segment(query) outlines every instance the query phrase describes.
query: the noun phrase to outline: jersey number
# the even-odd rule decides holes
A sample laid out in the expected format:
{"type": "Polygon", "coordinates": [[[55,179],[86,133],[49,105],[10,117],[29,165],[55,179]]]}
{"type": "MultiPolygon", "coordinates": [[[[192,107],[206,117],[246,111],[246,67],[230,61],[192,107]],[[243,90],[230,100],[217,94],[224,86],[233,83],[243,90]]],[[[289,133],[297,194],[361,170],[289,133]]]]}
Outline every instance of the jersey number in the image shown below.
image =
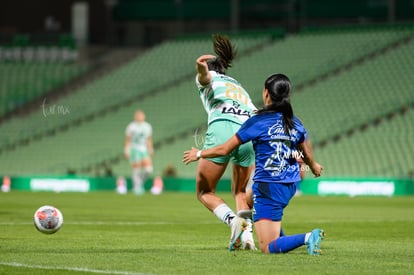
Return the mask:
{"type": "Polygon", "coordinates": [[[266,160],[264,167],[265,170],[268,170],[273,171],[272,174],[277,175],[281,173],[285,168],[286,164],[286,160],[290,158],[290,141],[282,141],[278,140],[276,141],[270,141],[270,146],[274,148],[275,148],[275,150],[273,154],[266,160]]]}
{"type": "Polygon", "coordinates": [[[244,90],[239,86],[237,86],[231,83],[225,83],[226,88],[225,95],[226,97],[239,102],[243,103],[247,105],[249,101],[249,97],[245,94],[244,90]]]}

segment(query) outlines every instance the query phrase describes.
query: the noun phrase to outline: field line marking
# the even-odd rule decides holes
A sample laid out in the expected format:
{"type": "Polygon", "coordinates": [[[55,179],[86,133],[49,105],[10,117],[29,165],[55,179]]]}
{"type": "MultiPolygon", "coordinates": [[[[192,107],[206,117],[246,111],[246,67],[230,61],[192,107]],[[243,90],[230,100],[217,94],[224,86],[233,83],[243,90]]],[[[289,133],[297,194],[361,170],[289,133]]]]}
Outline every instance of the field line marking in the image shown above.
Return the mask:
{"type": "Polygon", "coordinates": [[[125,271],[109,270],[105,270],[93,269],[78,267],[71,267],[53,266],[49,266],[33,265],[21,263],[13,262],[0,262],[0,265],[13,267],[17,267],[35,269],[57,270],[75,271],[78,272],[87,272],[101,274],[107,274],[128,275],[143,275],[146,273],[141,273],[125,271]]]}

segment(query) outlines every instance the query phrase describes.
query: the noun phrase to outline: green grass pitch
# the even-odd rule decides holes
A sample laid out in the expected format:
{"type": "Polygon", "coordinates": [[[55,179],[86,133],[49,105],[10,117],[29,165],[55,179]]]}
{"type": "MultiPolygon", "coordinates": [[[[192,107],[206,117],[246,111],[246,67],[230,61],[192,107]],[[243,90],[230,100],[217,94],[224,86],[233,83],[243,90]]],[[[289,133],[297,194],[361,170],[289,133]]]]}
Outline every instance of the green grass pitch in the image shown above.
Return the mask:
{"type": "MultiPolygon", "coordinates": [[[[303,196],[293,198],[284,215],[284,229],[287,234],[303,233],[317,227],[323,227],[327,235],[322,244],[322,256],[308,256],[304,246],[287,254],[266,255],[256,251],[244,251],[228,252],[227,247],[230,230],[203,207],[192,193],[167,193],[157,196],[147,194],[138,197],[131,194],[119,195],[114,192],[62,193],[12,191],[8,193],[0,193],[0,274],[216,274],[377,274],[381,273],[414,274],[414,197],[329,197],[303,196]],[[39,206],[49,204],[59,207],[64,216],[64,224],[60,231],[52,235],[46,235],[36,231],[33,225],[33,213],[39,206]]],[[[220,193],[233,208],[234,204],[230,193],[220,193]]]]}

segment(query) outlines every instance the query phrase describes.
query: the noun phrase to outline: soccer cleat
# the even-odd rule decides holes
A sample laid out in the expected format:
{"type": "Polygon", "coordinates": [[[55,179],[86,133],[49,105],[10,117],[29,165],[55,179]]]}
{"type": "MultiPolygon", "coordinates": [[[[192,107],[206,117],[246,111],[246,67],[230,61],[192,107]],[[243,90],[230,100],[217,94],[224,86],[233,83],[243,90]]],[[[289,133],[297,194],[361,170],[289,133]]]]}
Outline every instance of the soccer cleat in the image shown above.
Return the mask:
{"type": "Polygon", "coordinates": [[[229,246],[229,251],[232,251],[240,249],[241,243],[241,236],[244,231],[246,228],[247,224],[246,220],[237,216],[235,217],[234,217],[230,224],[231,228],[231,236],[229,246]]]}
{"type": "Polygon", "coordinates": [[[243,232],[241,236],[241,248],[245,250],[257,250],[255,244],[253,237],[253,228],[252,223],[250,219],[246,219],[246,228],[243,232]]]}
{"type": "Polygon", "coordinates": [[[307,250],[309,255],[320,255],[321,253],[320,245],[325,235],[324,231],[323,230],[318,228],[311,231],[311,234],[308,240],[305,244],[306,244],[307,250]]]}
{"type": "Polygon", "coordinates": [[[244,230],[241,236],[241,248],[245,250],[257,250],[253,237],[252,231],[248,230],[244,230]]]}

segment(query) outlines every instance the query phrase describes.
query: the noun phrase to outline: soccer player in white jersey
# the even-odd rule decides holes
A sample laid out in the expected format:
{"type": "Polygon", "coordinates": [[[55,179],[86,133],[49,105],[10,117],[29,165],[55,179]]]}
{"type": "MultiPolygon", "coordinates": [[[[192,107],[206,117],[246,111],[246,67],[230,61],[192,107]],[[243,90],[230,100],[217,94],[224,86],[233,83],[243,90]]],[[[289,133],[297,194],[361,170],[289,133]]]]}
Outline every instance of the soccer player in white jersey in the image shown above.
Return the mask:
{"type": "Polygon", "coordinates": [[[152,131],[152,127],[149,123],[145,121],[145,113],[141,110],[136,110],[134,117],[134,121],[129,124],[126,129],[126,136],[124,150],[125,157],[128,159],[132,167],[132,172],[133,192],[138,195],[144,194],[144,183],[148,176],[153,171],[152,160],[153,152],[152,131]]]}
{"type": "MultiPolygon", "coordinates": [[[[208,126],[203,149],[211,148],[224,142],[234,134],[247,119],[253,115],[256,108],[253,104],[249,95],[237,80],[225,74],[236,54],[236,50],[227,37],[220,35],[213,35],[214,50],[217,56],[211,55],[202,55],[196,61],[196,83],[203,106],[208,115],[208,126]]],[[[200,202],[226,224],[231,227],[231,234],[229,246],[230,251],[238,249],[256,249],[252,233],[252,224],[250,218],[246,222],[232,211],[223,199],[216,195],[216,187],[230,161],[232,165],[232,184],[231,188],[236,203],[237,213],[249,213],[249,207],[246,201],[246,186],[254,166],[254,152],[251,142],[242,145],[228,155],[222,157],[199,159],[196,177],[196,187],[197,197],[200,202]]]]}

